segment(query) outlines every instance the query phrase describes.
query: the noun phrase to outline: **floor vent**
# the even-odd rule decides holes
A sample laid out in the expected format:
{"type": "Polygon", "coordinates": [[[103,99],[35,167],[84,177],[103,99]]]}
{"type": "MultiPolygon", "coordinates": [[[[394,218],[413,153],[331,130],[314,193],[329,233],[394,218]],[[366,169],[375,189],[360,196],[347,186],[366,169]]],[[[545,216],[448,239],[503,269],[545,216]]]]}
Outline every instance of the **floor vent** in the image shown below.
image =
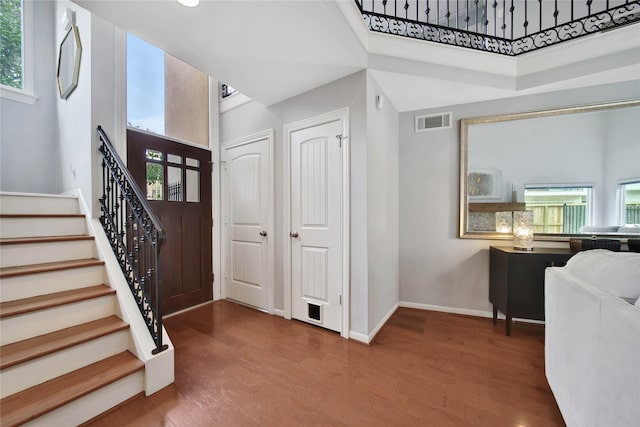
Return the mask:
{"type": "Polygon", "coordinates": [[[442,129],[451,128],[452,118],[452,113],[440,113],[442,114],[429,115],[415,116],[415,132],[422,132],[434,130],[438,129],[442,129]]]}

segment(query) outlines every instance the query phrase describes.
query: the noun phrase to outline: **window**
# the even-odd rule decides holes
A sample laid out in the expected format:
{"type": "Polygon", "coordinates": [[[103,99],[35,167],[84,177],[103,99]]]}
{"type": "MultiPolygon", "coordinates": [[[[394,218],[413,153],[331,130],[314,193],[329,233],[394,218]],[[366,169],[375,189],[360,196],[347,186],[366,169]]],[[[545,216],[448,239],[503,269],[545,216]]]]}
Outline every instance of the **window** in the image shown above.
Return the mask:
{"type": "Polygon", "coordinates": [[[28,1],[14,0],[0,0],[0,90],[3,97],[33,104],[36,99],[32,96],[31,59],[32,4],[28,1]]]}
{"type": "Polygon", "coordinates": [[[208,75],[194,68],[128,32],[127,37],[127,121],[129,127],[209,147],[209,84],[208,75]]]}
{"type": "Polygon", "coordinates": [[[534,212],[534,233],[557,233],[572,234],[580,232],[581,227],[591,225],[592,211],[593,189],[592,185],[576,186],[550,185],[539,186],[535,185],[525,185],[524,194],[526,209],[534,212]]]}
{"type": "Polygon", "coordinates": [[[620,184],[622,205],[622,224],[628,227],[631,226],[636,226],[640,225],[640,180],[620,184]]]}

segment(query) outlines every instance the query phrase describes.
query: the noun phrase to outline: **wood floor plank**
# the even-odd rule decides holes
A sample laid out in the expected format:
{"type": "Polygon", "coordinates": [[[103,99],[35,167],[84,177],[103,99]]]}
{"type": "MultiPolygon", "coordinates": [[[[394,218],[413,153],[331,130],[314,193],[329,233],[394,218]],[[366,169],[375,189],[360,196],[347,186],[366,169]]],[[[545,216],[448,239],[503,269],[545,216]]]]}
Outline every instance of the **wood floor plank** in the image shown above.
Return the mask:
{"type": "Polygon", "coordinates": [[[104,265],[104,262],[95,258],[86,258],[88,259],[83,259],[36,264],[0,268],[0,278],[8,278],[23,275],[44,273],[49,272],[70,269],[104,265]]]}
{"type": "Polygon", "coordinates": [[[24,299],[5,302],[0,303],[0,318],[4,318],[17,315],[58,306],[100,297],[115,294],[115,290],[105,285],[97,285],[88,287],[33,297],[24,299]]]}
{"type": "Polygon", "coordinates": [[[85,241],[94,240],[94,236],[84,235],[70,235],[66,236],[58,236],[36,237],[4,238],[0,239],[0,245],[28,244],[41,243],[66,242],[81,241],[85,241]]]}
{"type": "Polygon", "coordinates": [[[21,425],[63,405],[88,394],[104,386],[112,383],[144,368],[144,363],[128,352],[123,352],[70,373],[18,393],[12,395],[0,400],[0,410],[2,414],[0,421],[0,426],[5,427],[21,425]]]}
{"type": "Polygon", "coordinates": [[[563,420],[544,376],[544,326],[518,324],[518,335],[506,337],[502,321],[495,325],[488,319],[402,308],[395,313],[370,346],[342,339],[338,334],[296,321],[289,321],[225,301],[219,301],[166,319],[165,325],[175,347],[175,384],[149,397],[142,397],[90,422],[90,426],[155,425],[229,425],[382,426],[399,425],[450,426],[564,426],[563,420]]]}
{"type": "Polygon", "coordinates": [[[29,339],[0,347],[0,370],[62,350],[121,330],[128,329],[129,325],[114,315],[104,318],[29,339]]]}

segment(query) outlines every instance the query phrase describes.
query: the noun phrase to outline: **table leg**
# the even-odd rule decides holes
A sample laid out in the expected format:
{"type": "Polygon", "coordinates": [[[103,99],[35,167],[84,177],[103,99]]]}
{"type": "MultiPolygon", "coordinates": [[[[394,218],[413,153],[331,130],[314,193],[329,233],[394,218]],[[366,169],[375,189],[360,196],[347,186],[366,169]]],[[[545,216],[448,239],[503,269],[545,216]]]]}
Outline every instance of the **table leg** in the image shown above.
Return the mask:
{"type": "Polygon", "coordinates": [[[493,305],[493,323],[496,324],[497,322],[498,309],[496,305],[493,305]]]}
{"type": "Polygon", "coordinates": [[[506,334],[507,336],[511,336],[512,317],[510,316],[506,316],[506,334]]]}

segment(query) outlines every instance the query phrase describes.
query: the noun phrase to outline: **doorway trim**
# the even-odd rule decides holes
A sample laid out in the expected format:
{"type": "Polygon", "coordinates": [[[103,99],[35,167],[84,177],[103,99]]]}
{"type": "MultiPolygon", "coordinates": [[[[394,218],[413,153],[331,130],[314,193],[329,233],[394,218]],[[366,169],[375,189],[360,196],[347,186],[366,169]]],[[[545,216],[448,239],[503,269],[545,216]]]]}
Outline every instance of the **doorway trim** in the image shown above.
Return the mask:
{"type": "Polygon", "coordinates": [[[275,272],[275,184],[274,129],[268,129],[263,131],[220,144],[220,186],[221,240],[221,274],[219,282],[221,298],[226,298],[225,286],[222,282],[226,280],[224,276],[228,260],[228,237],[226,211],[226,207],[225,203],[228,198],[227,189],[222,182],[222,171],[226,166],[222,160],[226,149],[248,144],[266,139],[268,144],[269,161],[268,204],[268,217],[266,226],[267,236],[267,266],[268,270],[267,275],[267,312],[274,315],[274,294],[275,272]]]}
{"type": "Polygon", "coordinates": [[[291,185],[290,181],[291,167],[290,161],[291,135],[294,132],[332,122],[338,120],[342,120],[342,195],[341,199],[342,209],[341,217],[342,261],[342,314],[340,335],[344,338],[349,338],[350,322],[350,146],[349,121],[349,107],[283,125],[283,236],[284,242],[283,265],[284,305],[284,318],[290,320],[292,316],[291,251],[291,240],[289,236],[291,229],[291,185]]]}

